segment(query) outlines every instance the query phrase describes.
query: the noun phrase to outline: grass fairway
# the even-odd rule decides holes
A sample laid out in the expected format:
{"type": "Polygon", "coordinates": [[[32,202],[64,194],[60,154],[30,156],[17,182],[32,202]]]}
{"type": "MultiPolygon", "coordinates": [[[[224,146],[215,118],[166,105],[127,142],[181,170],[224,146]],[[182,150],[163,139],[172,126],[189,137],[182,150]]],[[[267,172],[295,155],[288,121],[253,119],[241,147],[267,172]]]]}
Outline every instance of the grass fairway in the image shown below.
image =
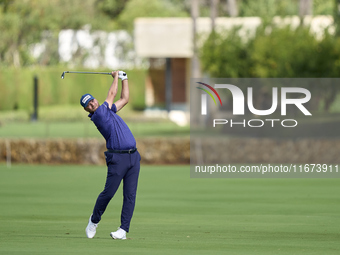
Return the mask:
{"type": "Polygon", "coordinates": [[[10,168],[0,164],[0,254],[164,254],[334,254],[340,254],[340,198],[340,179],[189,179],[189,166],[142,166],[136,208],[127,241],[112,240],[109,233],[118,227],[122,200],[122,191],[121,187],[104,214],[94,239],[87,239],[84,231],[96,198],[103,187],[106,175],[106,168],[95,166],[39,166],[15,165],[10,168]]]}
{"type": "MultiPolygon", "coordinates": [[[[94,124],[88,120],[81,122],[35,122],[23,122],[5,123],[2,127],[0,124],[0,138],[15,138],[13,139],[22,138],[76,138],[93,137],[102,138],[102,135],[98,131],[94,124]]],[[[180,127],[168,120],[167,122],[147,122],[143,123],[133,122],[126,122],[130,128],[130,129],[136,138],[145,137],[145,136],[152,137],[156,136],[161,137],[171,137],[176,136],[185,137],[189,137],[190,131],[188,126],[184,127],[180,127]]]]}

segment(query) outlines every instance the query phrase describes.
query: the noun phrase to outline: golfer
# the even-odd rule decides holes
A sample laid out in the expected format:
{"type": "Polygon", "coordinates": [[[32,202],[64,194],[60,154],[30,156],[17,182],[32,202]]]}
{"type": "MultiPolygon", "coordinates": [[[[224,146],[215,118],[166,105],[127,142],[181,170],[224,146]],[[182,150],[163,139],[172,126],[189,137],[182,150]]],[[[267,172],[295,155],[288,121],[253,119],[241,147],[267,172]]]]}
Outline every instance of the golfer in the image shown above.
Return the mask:
{"type": "Polygon", "coordinates": [[[134,211],[136,194],[138,179],[140,168],[140,155],[136,148],[136,141],[130,130],[126,124],[116,113],[124,107],[128,103],[129,97],[129,92],[128,81],[126,73],[122,71],[112,71],[112,77],[114,78],[106,99],[102,105],[99,105],[97,100],[91,94],[86,94],[81,97],[80,103],[89,114],[89,116],[105,139],[107,150],[105,153],[107,168],[107,176],[104,190],[99,194],[85,231],[88,238],[93,238],[96,233],[96,229],[108,204],[116,192],[123,179],[123,205],[121,215],[121,224],[117,231],[109,233],[113,239],[126,239],[126,233],[129,232],[130,222],[134,211]],[[118,78],[122,80],[122,88],[120,97],[114,104],[113,102],[117,93],[118,85],[118,78]]]}

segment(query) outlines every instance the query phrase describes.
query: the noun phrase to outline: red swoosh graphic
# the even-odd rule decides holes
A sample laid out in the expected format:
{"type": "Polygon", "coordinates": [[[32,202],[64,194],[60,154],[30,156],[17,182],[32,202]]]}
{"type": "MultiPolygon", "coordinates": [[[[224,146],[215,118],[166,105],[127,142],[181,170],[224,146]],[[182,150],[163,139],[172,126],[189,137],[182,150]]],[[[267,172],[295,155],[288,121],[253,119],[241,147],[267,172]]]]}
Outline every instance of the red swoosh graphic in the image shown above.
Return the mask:
{"type": "Polygon", "coordinates": [[[215,93],[219,100],[222,107],[222,102],[219,95],[215,89],[211,86],[207,84],[200,82],[196,82],[203,85],[207,87],[213,91],[215,93]]]}

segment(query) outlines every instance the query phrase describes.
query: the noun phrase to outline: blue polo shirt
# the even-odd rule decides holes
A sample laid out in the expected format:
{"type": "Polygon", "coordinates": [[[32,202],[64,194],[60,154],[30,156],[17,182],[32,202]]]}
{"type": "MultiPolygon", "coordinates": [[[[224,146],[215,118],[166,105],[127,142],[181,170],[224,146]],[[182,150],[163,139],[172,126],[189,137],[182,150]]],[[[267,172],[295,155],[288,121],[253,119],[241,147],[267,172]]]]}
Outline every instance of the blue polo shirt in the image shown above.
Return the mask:
{"type": "Polygon", "coordinates": [[[102,134],[106,141],[106,145],[107,149],[118,150],[127,150],[136,148],[136,143],[135,139],[130,130],[126,124],[121,117],[116,114],[117,109],[114,103],[110,109],[108,104],[106,101],[101,105],[99,106],[95,112],[88,115],[96,126],[100,133],[102,134]]]}

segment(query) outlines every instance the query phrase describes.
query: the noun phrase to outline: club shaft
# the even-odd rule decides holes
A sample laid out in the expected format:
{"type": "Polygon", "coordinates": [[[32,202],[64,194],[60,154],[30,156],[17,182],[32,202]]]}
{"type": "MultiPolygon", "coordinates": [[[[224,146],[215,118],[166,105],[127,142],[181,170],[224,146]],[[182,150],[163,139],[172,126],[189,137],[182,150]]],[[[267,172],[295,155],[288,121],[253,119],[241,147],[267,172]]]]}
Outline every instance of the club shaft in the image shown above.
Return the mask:
{"type": "Polygon", "coordinates": [[[62,79],[64,79],[65,74],[67,73],[71,73],[86,74],[101,74],[110,75],[113,73],[109,72],[91,72],[75,71],[64,71],[61,76],[62,79]]]}
{"type": "Polygon", "coordinates": [[[102,74],[111,75],[111,73],[107,72],[87,72],[73,71],[65,71],[65,73],[73,73],[88,74],[102,74]]]}

